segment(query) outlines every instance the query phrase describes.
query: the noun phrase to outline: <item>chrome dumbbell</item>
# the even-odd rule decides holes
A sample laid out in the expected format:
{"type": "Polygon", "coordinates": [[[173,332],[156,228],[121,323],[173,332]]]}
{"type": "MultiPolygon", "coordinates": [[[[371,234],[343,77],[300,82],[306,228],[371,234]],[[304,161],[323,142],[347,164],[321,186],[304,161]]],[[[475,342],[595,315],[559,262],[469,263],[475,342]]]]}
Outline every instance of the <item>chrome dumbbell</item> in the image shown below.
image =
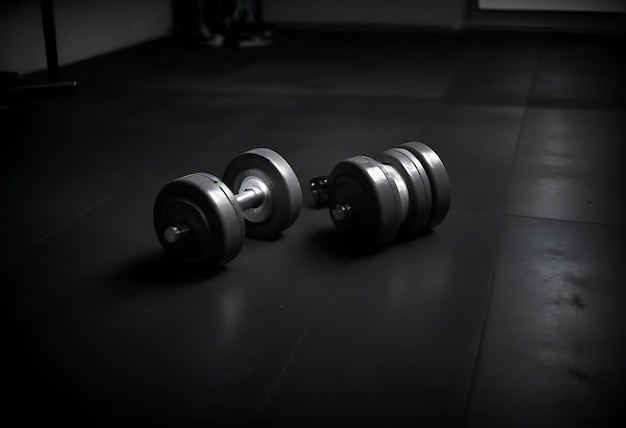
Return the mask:
{"type": "Polygon", "coordinates": [[[154,225],[159,241],[166,253],[184,265],[207,273],[214,271],[236,257],[242,248],[245,235],[258,238],[274,238],[294,223],[300,213],[302,202],[301,186],[295,173],[289,164],[275,151],[265,148],[257,148],[245,152],[231,161],[225,171],[223,181],[209,173],[194,173],[179,178],[167,184],[157,196],[154,207],[154,225]]]}
{"type": "Polygon", "coordinates": [[[407,142],[372,157],[364,156],[357,156],[346,159],[338,163],[327,177],[316,177],[309,181],[314,202],[319,206],[328,206],[331,218],[337,228],[359,242],[378,247],[388,245],[397,237],[409,237],[418,235],[439,225],[446,217],[450,204],[450,187],[448,175],[442,160],[429,146],[418,142],[407,142]]]}

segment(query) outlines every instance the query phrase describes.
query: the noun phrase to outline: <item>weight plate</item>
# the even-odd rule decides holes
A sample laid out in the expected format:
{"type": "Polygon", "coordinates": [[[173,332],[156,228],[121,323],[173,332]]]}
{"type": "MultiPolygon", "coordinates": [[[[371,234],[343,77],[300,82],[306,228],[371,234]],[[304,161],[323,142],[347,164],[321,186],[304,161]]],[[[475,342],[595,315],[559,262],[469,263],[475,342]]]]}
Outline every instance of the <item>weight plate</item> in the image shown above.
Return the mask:
{"type": "Polygon", "coordinates": [[[398,235],[405,237],[413,236],[424,231],[428,223],[431,206],[431,196],[430,185],[425,170],[417,158],[405,149],[393,148],[377,155],[376,160],[389,165],[397,171],[407,185],[409,196],[409,205],[407,214],[398,231],[398,235]]]}
{"type": "Polygon", "coordinates": [[[393,240],[399,224],[397,191],[381,164],[373,159],[365,156],[356,156],[339,162],[333,169],[328,179],[328,198],[331,217],[337,228],[359,242],[374,247],[387,245],[393,240]],[[334,211],[337,207],[343,207],[347,209],[344,215],[340,216],[334,211]]]}
{"type": "Polygon", "coordinates": [[[245,230],[249,236],[261,238],[274,238],[294,223],[299,215],[302,204],[302,190],[298,179],[294,171],[284,158],[274,151],[266,148],[257,148],[249,150],[233,159],[228,165],[224,174],[224,181],[234,192],[241,193],[252,186],[262,191],[264,197],[260,206],[243,211],[246,222],[245,230]]]}
{"type": "Polygon", "coordinates": [[[231,191],[216,177],[210,174],[197,173],[182,177],[171,182],[162,189],[156,199],[154,207],[154,226],[159,240],[166,253],[185,265],[207,273],[213,271],[232,260],[241,250],[244,237],[244,224],[243,215],[231,191]],[[166,230],[172,226],[190,230],[177,242],[166,239],[166,230]]]}
{"type": "MultiPolygon", "coordinates": [[[[412,236],[422,233],[430,229],[428,226],[433,207],[433,200],[431,183],[427,173],[424,167],[417,157],[407,150],[402,148],[393,148],[392,150],[405,156],[417,170],[418,176],[414,176],[413,179],[421,183],[423,191],[423,195],[419,194],[419,198],[424,197],[423,202],[420,198],[418,201],[422,201],[424,206],[420,211],[420,215],[409,234],[412,236]]],[[[419,193],[419,186],[415,188],[419,193]]]]}
{"type": "Polygon", "coordinates": [[[423,166],[427,174],[430,181],[432,198],[432,207],[428,225],[429,230],[440,224],[446,216],[450,205],[450,186],[448,174],[442,161],[438,155],[428,146],[419,142],[407,142],[402,144],[398,148],[403,148],[409,151],[416,156],[423,166]]]}

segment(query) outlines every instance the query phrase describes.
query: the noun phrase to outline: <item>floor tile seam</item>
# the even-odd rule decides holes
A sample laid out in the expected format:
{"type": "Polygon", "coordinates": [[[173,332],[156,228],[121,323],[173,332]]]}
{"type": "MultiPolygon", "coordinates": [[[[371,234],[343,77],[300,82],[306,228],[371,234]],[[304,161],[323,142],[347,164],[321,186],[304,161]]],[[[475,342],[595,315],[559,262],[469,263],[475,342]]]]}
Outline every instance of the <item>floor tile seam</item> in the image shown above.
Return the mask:
{"type": "MultiPolygon", "coordinates": [[[[498,263],[506,222],[502,221],[499,227],[497,242],[491,264],[489,284],[486,308],[483,318],[475,356],[471,376],[467,388],[462,417],[462,425],[468,425],[470,413],[474,396],[482,354],[484,349],[484,344],[489,318],[498,263]]],[[[519,128],[518,135],[511,161],[512,168],[508,178],[507,192],[505,194],[508,199],[512,185],[513,174],[515,169],[515,164],[527,116],[529,101],[536,83],[542,58],[545,52],[545,47],[542,47],[538,53],[532,78],[519,128]]],[[[499,217],[505,219],[506,201],[499,217]]]]}
{"type": "MultiPolygon", "coordinates": [[[[195,89],[176,88],[168,89],[172,92],[181,92],[197,94],[200,93],[224,93],[228,94],[237,93],[248,93],[255,94],[274,93],[292,95],[312,95],[335,96],[341,96],[358,98],[362,97],[385,98],[416,99],[430,101],[438,101],[442,99],[441,95],[428,96],[396,93],[387,93],[375,92],[371,93],[352,91],[328,90],[321,90],[279,87],[247,87],[225,86],[202,89],[194,88],[195,89]]],[[[145,83],[142,87],[147,90],[156,89],[151,85],[145,83]]],[[[164,90],[162,87],[157,89],[164,90]]]]}
{"type": "Polygon", "coordinates": [[[502,218],[505,215],[502,210],[491,212],[485,212],[470,210],[458,209],[454,208],[449,210],[449,214],[452,213],[464,215],[471,215],[475,216],[488,217],[496,219],[502,218]]]}
{"type": "Polygon", "coordinates": [[[454,65],[452,69],[453,70],[440,97],[443,103],[449,103],[453,102],[453,93],[455,89],[455,85],[462,79],[463,74],[459,72],[459,68],[462,70],[475,59],[476,53],[476,46],[470,43],[471,44],[464,44],[457,53],[457,57],[454,65]]]}
{"type": "Polygon", "coordinates": [[[525,215],[508,213],[504,213],[503,216],[509,218],[531,219],[556,222],[585,225],[589,225],[609,227],[620,228],[626,228],[626,224],[621,224],[602,222],[587,221],[557,218],[537,216],[525,215]]]}
{"type": "Polygon", "coordinates": [[[461,425],[467,427],[475,389],[476,382],[479,375],[479,368],[482,356],[487,327],[489,323],[489,318],[497,267],[506,224],[503,220],[498,227],[498,236],[493,256],[491,262],[489,283],[486,307],[483,317],[471,375],[466,391],[465,400],[463,407],[461,425]]]}
{"type": "Polygon", "coordinates": [[[513,187],[513,183],[516,170],[516,163],[520,155],[519,154],[520,148],[529,111],[531,110],[530,103],[534,89],[536,85],[543,56],[544,56],[546,47],[542,46],[538,52],[533,75],[524,106],[514,150],[511,158],[510,169],[507,179],[506,190],[504,194],[504,200],[502,214],[506,216],[506,210],[510,200],[513,187]]]}
{"type": "Polygon", "coordinates": [[[580,99],[574,99],[558,98],[554,97],[550,98],[544,98],[536,96],[531,96],[528,101],[528,105],[529,109],[548,110],[583,111],[604,113],[609,114],[626,113],[626,101],[613,102],[611,101],[606,102],[601,100],[596,102],[594,99],[580,101],[580,99]]]}
{"type": "MultiPolygon", "coordinates": [[[[506,226],[506,220],[499,227],[498,240],[492,261],[486,310],[484,316],[477,350],[471,377],[467,390],[463,413],[463,417],[462,426],[469,426],[469,416],[472,406],[477,379],[479,375],[479,368],[484,348],[484,343],[487,329],[489,322],[490,313],[495,285],[497,268],[502,253],[501,251],[504,233],[506,226]]],[[[623,228],[626,227],[626,225],[610,225],[598,223],[581,222],[568,220],[564,220],[503,214],[502,219],[513,218],[523,218],[545,220],[557,222],[585,224],[623,228]]]]}
{"type": "Polygon", "coordinates": [[[346,261],[344,260],[337,270],[334,276],[330,282],[326,290],[324,295],[304,329],[289,356],[269,389],[260,401],[247,422],[252,423],[258,417],[269,401],[283,378],[292,361],[300,348],[306,336],[325,304],[331,292],[341,273],[346,265],[346,261]]]}
{"type": "Polygon", "coordinates": [[[51,231],[47,233],[42,237],[36,240],[6,259],[0,261],[0,271],[6,266],[16,259],[20,257],[45,241],[81,218],[94,210],[113,197],[110,195],[105,197],[91,206],[74,216],[70,219],[55,228],[51,231]]]}
{"type": "Polygon", "coordinates": [[[525,109],[527,106],[527,101],[525,98],[523,101],[515,102],[500,102],[496,100],[474,101],[470,100],[450,99],[443,99],[442,97],[441,101],[446,104],[455,106],[464,107],[484,108],[503,109],[525,109]]]}

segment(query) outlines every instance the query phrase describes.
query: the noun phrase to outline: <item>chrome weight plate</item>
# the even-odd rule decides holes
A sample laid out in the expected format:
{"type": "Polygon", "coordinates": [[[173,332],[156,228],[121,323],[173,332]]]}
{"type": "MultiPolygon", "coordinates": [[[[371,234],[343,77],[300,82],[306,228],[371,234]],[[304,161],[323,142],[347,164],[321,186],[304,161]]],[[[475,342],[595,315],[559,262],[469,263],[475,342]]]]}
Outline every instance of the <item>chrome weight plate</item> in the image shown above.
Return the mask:
{"type": "Polygon", "coordinates": [[[328,179],[328,202],[332,220],[338,229],[360,243],[374,247],[387,245],[393,240],[399,224],[399,198],[395,186],[381,164],[373,159],[365,156],[356,156],[339,162],[333,169],[328,179]]]}
{"type": "Polygon", "coordinates": [[[182,177],[171,182],[162,189],[156,199],[154,207],[154,225],[159,241],[167,254],[185,265],[206,273],[214,271],[234,258],[242,248],[244,236],[244,224],[243,215],[232,193],[218,178],[210,174],[197,173],[182,177]]]}
{"type": "Polygon", "coordinates": [[[412,153],[422,164],[428,176],[430,182],[432,198],[432,207],[427,228],[432,229],[441,223],[447,215],[450,204],[450,184],[448,174],[442,161],[438,155],[428,146],[419,142],[407,142],[400,145],[399,148],[405,149],[412,153]]]}
{"type": "Polygon", "coordinates": [[[257,148],[245,152],[232,160],[227,167],[224,176],[224,181],[235,193],[241,193],[248,189],[254,188],[264,194],[262,202],[259,206],[245,210],[243,214],[246,221],[245,229],[247,234],[253,237],[266,238],[273,238],[293,224],[299,215],[302,204],[302,190],[298,179],[294,171],[284,158],[274,151],[266,148],[257,148]]]}
{"type": "Polygon", "coordinates": [[[404,149],[394,148],[378,154],[375,159],[394,168],[398,172],[408,188],[409,204],[407,213],[405,218],[402,222],[398,231],[398,235],[402,237],[409,237],[425,231],[428,222],[431,206],[431,193],[429,181],[425,171],[418,159],[408,151],[404,149]]]}

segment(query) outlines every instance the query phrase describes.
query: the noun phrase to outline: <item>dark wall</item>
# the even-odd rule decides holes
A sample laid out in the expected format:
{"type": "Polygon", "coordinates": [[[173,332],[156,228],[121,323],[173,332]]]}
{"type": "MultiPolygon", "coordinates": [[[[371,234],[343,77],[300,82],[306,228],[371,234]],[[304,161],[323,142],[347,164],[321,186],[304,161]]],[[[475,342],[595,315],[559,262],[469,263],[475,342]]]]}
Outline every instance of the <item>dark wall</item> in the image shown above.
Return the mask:
{"type": "Polygon", "coordinates": [[[626,1],[622,0],[478,0],[478,4],[481,9],[498,10],[521,10],[544,11],[565,11],[588,12],[626,12],[626,1]]]}
{"type": "MultiPolygon", "coordinates": [[[[368,26],[373,25],[456,29],[486,26],[490,28],[522,27],[527,28],[590,28],[601,30],[606,28],[619,29],[623,22],[624,13],[586,15],[579,13],[564,12],[547,14],[501,10],[482,12],[480,6],[502,7],[502,5],[549,4],[563,8],[567,4],[617,6],[626,7],[626,0],[553,0],[547,2],[512,0],[265,0],[265,21],[280,25],[319,24],[368,26]]],[[[202,0],[54,0],[59,57],[60,64],[66,64],[167,35],[177,12],[176,6],[186,2],[198,9],[202,0]]],[[[39,4],[39,0],[0,0],[0,70],[24,73],[45,68],[46,62],[39,4]]],[[[198,22],[188,24],[198,27],[198,22]]]]}
{"type": "MultiPolygon", "coordinates": [[[[53,4],[55,9],[59,62],[63,64],[77,61],[166,35],[171,24],[171,0],[55,0],[53,4]]],[[[0,70],[24,73],[44,68],[46,64],[39,0],[0,1],[0,70]]]]}
{"type": "Polygon", "coordinates": [[[490,27],[488,29],[529,29],[571,31],[615,32],[625,28],[626,0],[384,0],[265,0],[267,21],[278,25],[320,27],[328,25],[344,28],[367,26],[433,27],[453,29],[490,27]]]}
{"type": "Polygon", "coordinates": [[[474,28],[540,30],[583,33],[608,33],[612,34],[623,33],[626,29],[626,0],[470,0],[468,11],[467,27],[474,28]]]}
{"type": "Polygon", "coordinates": [[[463,26],[467,0],[312,0],[265,0],[266,21],[277,23],[310,23],[378,25],[394,25],[457,28],[463,26]]]}

